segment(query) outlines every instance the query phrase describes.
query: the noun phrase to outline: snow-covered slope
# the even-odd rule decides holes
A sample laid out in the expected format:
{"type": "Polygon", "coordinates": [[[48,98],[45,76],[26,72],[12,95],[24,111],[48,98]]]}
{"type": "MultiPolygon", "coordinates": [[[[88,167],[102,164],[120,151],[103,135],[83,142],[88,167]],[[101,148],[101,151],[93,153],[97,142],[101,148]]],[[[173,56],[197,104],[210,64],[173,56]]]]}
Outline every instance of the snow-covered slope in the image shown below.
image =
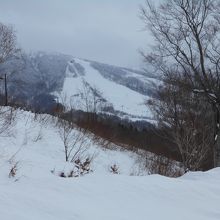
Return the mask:
{"type": "Polygon", "coordinates": [[[92,89],[98,90],[102,97],[102,100],[104,100],[104,105],[109,105],[114,109],[114,113],[119,112],[125,113],[125,115],[131,118],[141,118],[139,119],[148,118],[152,118],[151,114],[145,103],[149,97],[149,96],[141,94],[123,85],[119,84],[112,80],[105,78],[97,69],[93,68],[90,62],[88,61],[77,59],[76,58],[71,60],[68,64],[66,70],[66,75],[61,93],[56,96],[65,97],[67,103],[71,104],[71,106],[75,106],[80,109],[86,111],[85,105],[76,105],[81,102],[76,98],[83,91],[85,84],[89,85],[92,89]],[[82,67],[83,73],[79,71],[76,67],[77,65],[82,67]]]}
{"type": "Polygon", "coordinates": [[[116,115],[122,118],[129,118],[132,120],[149,120],[153,118],[145,103],[150,97],[154,97],[154,88],[153,84],[158,84],[161,82],[152,74],[139,71],[110,65],[76,58],[72,56],[60,54],[49,54],[42,52],[36,52],[38,53],[26,54],[20,60],[16,59],[10,61],[1,67],[1,72],[14,73],[8,76],[8,84],[10,97],[16,100],[25,100],[28,106],[32,106],[36,109],[45,110],[49,110],[54,108],[54,99],[58,99],[68,105],[72,104],[72,107],[85,110],[82,99],[80,104],[76,101],[81,98],[80,94],[84,89],[85,84],[93,91],[97,99],[102,99],[102,108],[106,113],[116,115]],[[98,91],[98,95],[94,91],[98,91]]]}
{"type": "Polygon", "coordinates": [[[96,155],[91,166],[94,172],[78,178],[61,178],[56,174],[70,170],[73,165],[64,161],[63,144],[59,136],[55,123],[46,117],[38,115],[37,117],[28,112],[18,111],[15,120],[15,125],[5,137],[0,136],[0,218],[6,220],[58,220],[62,219],[69,220],[132,220],[136,219],[169,220],[220,220],[220,211],[219,207],[220,199],[220,169],[218,168],[205,173],[201,172],[189,173],[182,177],[176,179],[163,177],[158,175],[140,176],[131,176],[137,165],[137,159],[140,166],[142,160],[136,154],[124,151],[102,149],[97,145],[91,142],[86,153],[96,155]],[[109,172],[109,167],[113,164],[117,164],[120,171],[120,175],[113,174],[109,172]],[[9,178],[10,169],[17,163],[17,169],[15,177],[9,178]]]}

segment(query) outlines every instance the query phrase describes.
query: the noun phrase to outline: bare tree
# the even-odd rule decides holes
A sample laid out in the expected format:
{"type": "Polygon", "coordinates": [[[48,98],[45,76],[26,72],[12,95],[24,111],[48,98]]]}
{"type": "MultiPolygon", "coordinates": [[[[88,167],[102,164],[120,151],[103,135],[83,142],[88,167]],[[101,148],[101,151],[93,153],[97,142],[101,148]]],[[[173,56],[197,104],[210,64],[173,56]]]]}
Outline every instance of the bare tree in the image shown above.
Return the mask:
{"type": "Polygon", "coordinates": [[[142,53],[146,61],[154,66],[156,71],[165,75],[169,74],[171,72],[179,73],[187,77],[192,86],[192,90],[198,93],[206,99],[213,107],[212,111],[215,119],[215,132],[214,139],[216,143],[214,151],[214,166],[220,166],[220,138],[217,137],[220,132],[220,99],[220,2],[217,0],[166,0],[155,7],[149,0],[146,0],[146,4],[141,7],[141,17],[144,22],[154,37],[153,53],[147,54],[142,53]]]}
{"type": "Polygon", "coordinates": [[[104,100],[101,93],[97,88],[93,87],[90,86],[87,82],[83,81],[83,85],[81,89],[80,91],[79,89],[80,100],[80,104],[79,104],[82,109],[86,112],[94,113],[95,114],[102,109],[104,100]]]}
{"type": "MultiPolygon", "coordinates": [[[[12,27],[0,23],[0,67],[10,58],[15,55],[18,51],[17,47],[16,46],[16,36],[14,31],[12,27]]],[[[0,134],[3,135],[7,135],[9,134],[14,122],[15,112],[13,109],[4,108],[0,108],[0,134]]],[[[9,104],[8,103],[7,79],[7,73],[5,72],[1,72],[0,70],[0,80],[4,80],[5,100],[5,105],[9,104]]]]}
{"type": "Polygon", "coordinates": [[[16,36],[14,31],[12,27],[10,26],[5,25],[1,23],[0,24],[0,63],[2,63],[4,62],[16,53],[18,50],[16,46],[16,36]]]}
{"type": "Polygon", "coordinates": [[[157,90],[158,99],[151,100],[149,103],[159,122],[159,126],[163,127],[166,132],[165,136],[171,140],[178,148],[185,170],[197,170],[201,169],[207,161],[208,157],[213,150],[214,143],[213,134],[214,134],[212,112],[209,104],[205,102],[204,98],[200,97],[198,94],[194,94],[186,79],[178,78],[176,74],[173,74],[169,79],[167,76],[165,84],[157,90]]]}
{"type": "MultiPolygon", "coordinates": [[[[16,54],[19,50],[17,49],[16,40],[16,36],[14,30],[11,26],[3,25],[5,24],[0,23],[0,65],[7,61],[10,58],[16,54]]],[[[4,73],[0,72],[0,79],[3,80],[4,80],[5,100],[5,106],[9,105],[8,104],[8,98],[7,79],[7,74],[5,71],[4,73]]]]}
{"type": "Polygon", "coordinates": [[[73,123],[68,121],[63,120],[58,123],[60,123],[59,128],[59,134],[62,141],[64,145],[65,161],[75,162],[75,160],[80,158],[87,149],[88,145],[87,139],[86,132],[80,131],[77,130],[73,123]]]}

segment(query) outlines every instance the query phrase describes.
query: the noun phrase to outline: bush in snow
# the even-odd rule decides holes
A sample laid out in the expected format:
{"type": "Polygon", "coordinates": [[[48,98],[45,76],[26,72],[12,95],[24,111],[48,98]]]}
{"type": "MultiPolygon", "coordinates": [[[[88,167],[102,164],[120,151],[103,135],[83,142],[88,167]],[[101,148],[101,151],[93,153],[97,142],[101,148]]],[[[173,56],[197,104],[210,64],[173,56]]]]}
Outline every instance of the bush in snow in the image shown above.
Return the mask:
{"type": "Polygon", "coordinates": [[[114,174],[119,174],[119,168],[116,164],[112,164],[114,165],[110,166],[110,172],[114,174]]]}
{"type": "MultiPolygon", "coordinates": [[[[63,171],[59,173],[59,176],[65,178],[77,177],[84,176],[84,175],[89,173],[92,172],[91,168],[91,164],[92,158],[87,157],[85,160],[78,159],[74,161],[74,163],[73,170],[72,168],[69,172],[65,172],[63,171]]],[[[55,172],[53,171],[52,171],[53,173],[55,172]]]]}
{"type": "Polygon", "coordinates": [[[13,164],[11,168],[8,176],[10,177],[8,178],[13,178],[17,175],[18,167],[19,162],[17,162],[13,164]]]}
{"type": "Polygon", "coordinates": [[[170,177],[177,177],[183,175],[183,169],[181,169],[180,165],[176,162],[170,159],[160,155],[154,155],[150,158],[146,159],[146,168],[148,169],[148,173],[151,174],[157,174],[170,177]]]}
{"type": "Polygon", "coordinates": [[[14,127],[15,123],[16,115],[17,111],[15,109],[8,107],[0,107],[0,136],[10,136],[12,133],[12,128],[14,127]]]}

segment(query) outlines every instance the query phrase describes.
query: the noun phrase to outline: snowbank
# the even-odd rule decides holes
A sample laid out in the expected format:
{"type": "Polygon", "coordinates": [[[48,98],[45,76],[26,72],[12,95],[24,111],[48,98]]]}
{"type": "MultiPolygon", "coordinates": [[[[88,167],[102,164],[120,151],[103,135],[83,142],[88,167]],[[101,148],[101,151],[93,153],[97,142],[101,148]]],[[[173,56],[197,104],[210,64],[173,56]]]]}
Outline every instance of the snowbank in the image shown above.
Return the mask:
{"type": "Polygon", "coordinates": [[[16,125],[11,132],[11,136],[5,137],[0,137],[0,213],[1,219],[8,220],[62,220],[137,220],[141,219],[160,220],[209,220],[220,219],[220,168],[203,173],[202,172],[190,173],[180,178],[174,179],[157,175],[143,176],[130,176],[138,158],[135,154],[122,151],[104,150],[97,146],[91,144],[88,153],[95,153],[97,155],[92,165],[94,172],[79,178],[62,178],[50,172],[52,170],[61,171],[66,169],[70,165],[64,162],[63,146],[56,129],[49,123],[40,123],[34,120],[34,115],[26,112],[18,112],[16,121],[16,125]],[[115,163],[119,166],[121,175],[115,175],[109,172],[109,166],[115,163]],[[15,178],[9,178],[8,175],[11,168],[18,161],[18,170],[15,178]]]}

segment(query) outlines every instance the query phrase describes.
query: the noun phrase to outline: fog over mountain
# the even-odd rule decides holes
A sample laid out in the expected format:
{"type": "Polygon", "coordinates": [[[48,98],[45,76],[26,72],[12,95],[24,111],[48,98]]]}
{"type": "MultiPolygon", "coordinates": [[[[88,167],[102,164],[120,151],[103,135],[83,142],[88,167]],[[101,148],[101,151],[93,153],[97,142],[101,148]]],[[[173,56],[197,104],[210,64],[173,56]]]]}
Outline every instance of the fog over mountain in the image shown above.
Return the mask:
{"type": "MultiPolygon", "coordinates": [[[[93,91],[98,90],[106,105],[111,106],[111,111],[123,112],[127,115],[132,115],[132,118],[140,117],[142,118],[149,117],[149,111],[144,103],[148,98],[154,96],[153,87],[153,83],[159,83],[159,80],[152,74],[141,71],[101,63],[94,61],[90,61],[73,57],[73,56],[56,53],[35,52],[30,54],[23,54],[22,59],[13,59],[11,60],[1,67],[1,72],[7,72],[8,76],[9,96],[14,99],[24,101],[24,100],[31,106],[40,107],[45,110],[51,109],[55,102],[53,102],[61,97],[67,96],[66,102],[70,104],[70,100],[76,100],[75,96],[79,96],[80,92],[83,88],[85,81],[93,91]]],[[[81,106],[78,108],[84,110],[81,106]]],[[[71,104],[75,106],[75,102],[71,104]]]]}
{"type": "Polygon", "coordinates": [[[139,7],[145,0],[123,0],[119,1],[87,0],[67,0],[63,1],[57,0],[9,0],[11,1],[0,0],[0,21],[14,26],[17,32],[18,40],[21,47],[28,51],[32,51],[39,50],[51,52],[56,51],[66,54],[71,54],[75,56],[89,59],[111,64],[130,67],[142,67],[141,58],[138,53],[138,50],[146,47],[149,37],[143,30],[143,24],[139,17],[139,7]]]}

